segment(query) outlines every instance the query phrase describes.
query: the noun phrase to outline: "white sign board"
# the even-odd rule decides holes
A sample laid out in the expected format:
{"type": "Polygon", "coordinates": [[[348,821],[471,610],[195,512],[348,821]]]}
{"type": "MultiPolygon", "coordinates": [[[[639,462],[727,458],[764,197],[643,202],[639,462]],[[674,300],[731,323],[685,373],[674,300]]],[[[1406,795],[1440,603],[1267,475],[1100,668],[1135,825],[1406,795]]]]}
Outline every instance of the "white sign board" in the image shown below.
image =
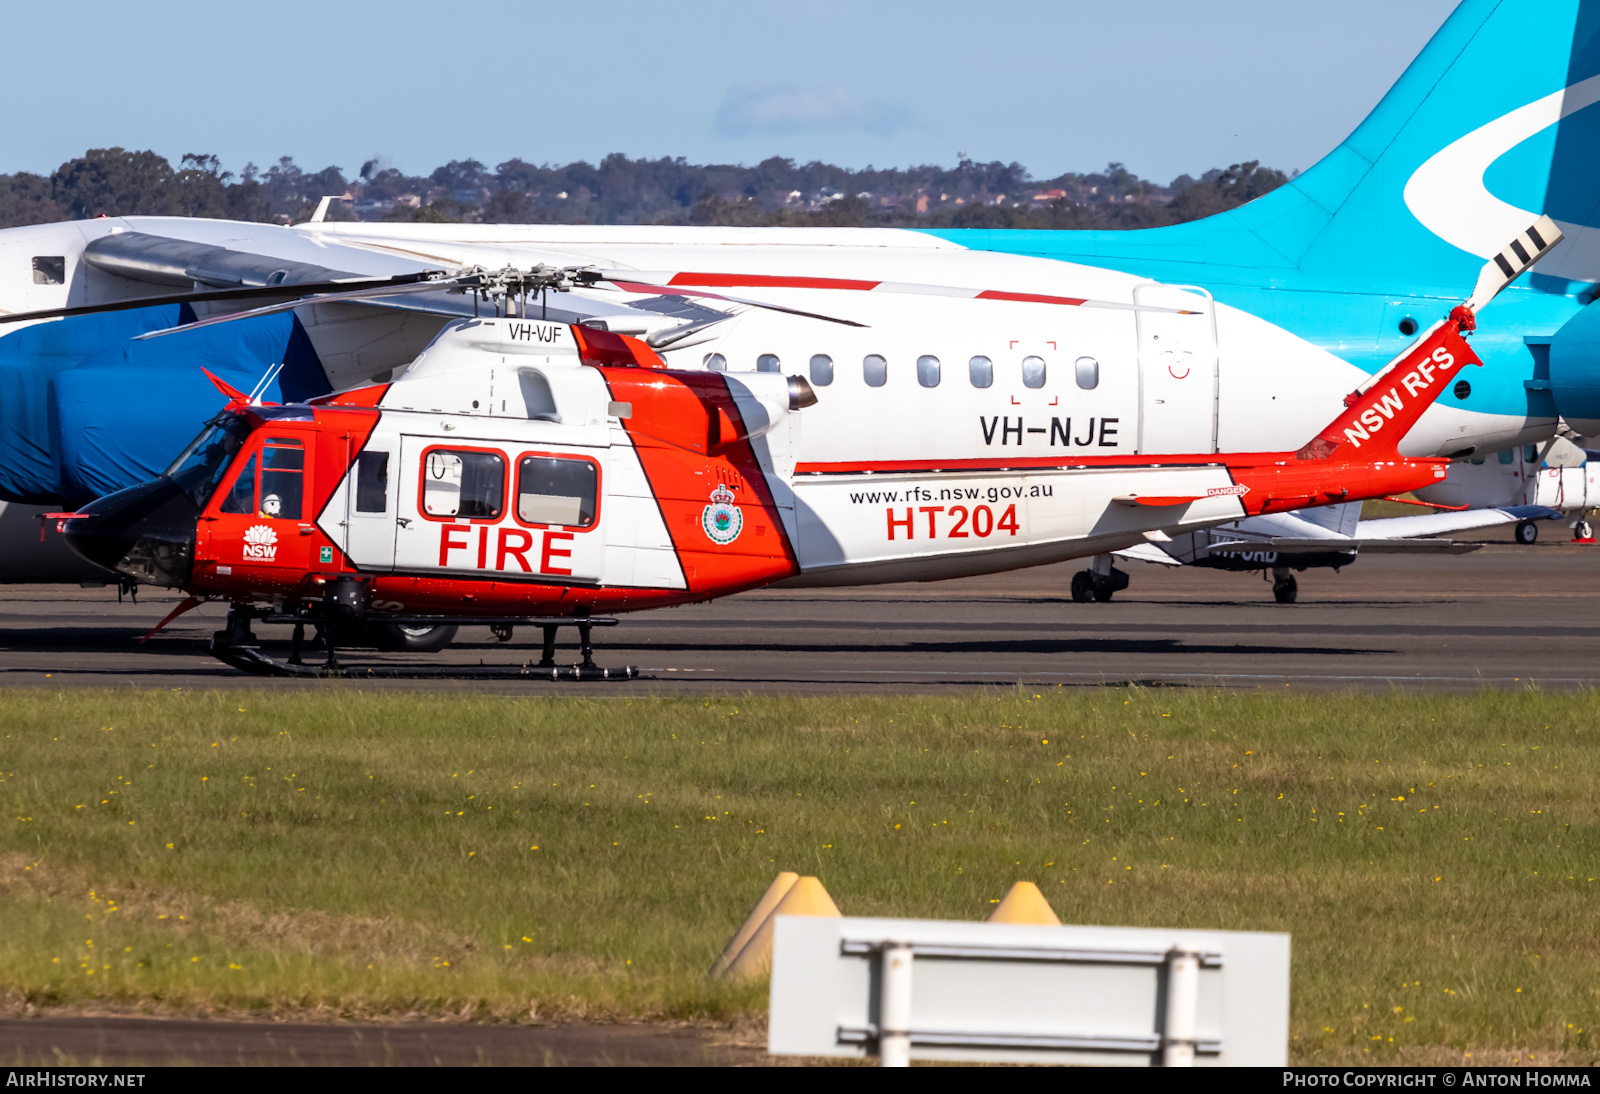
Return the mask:
{"type": "Polygon", "coordinates": [[[773,1054],[921,1059],[1140,1066],[1191,1059],[1199,1066],[1283,1066],[1287,1065],[1290,938],[1286,934],[1072,926],[1041,926],[917,920],[780,916],[775,923],[768,1048],[773,1054]]]}

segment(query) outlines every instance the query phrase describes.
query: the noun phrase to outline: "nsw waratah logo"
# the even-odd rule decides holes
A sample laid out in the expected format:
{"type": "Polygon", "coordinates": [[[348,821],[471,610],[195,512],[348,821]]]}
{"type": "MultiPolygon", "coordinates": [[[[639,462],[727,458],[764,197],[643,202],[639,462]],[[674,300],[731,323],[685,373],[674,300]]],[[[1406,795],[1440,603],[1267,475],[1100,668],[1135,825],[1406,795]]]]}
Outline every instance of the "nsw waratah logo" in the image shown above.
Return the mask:
{"type": "Polygon", "coordinates": [[[270,561],[275,558],[277,539],[276,533],[270,526],[259,524],[246,529],[243,538],[242,558],[270,561]]]}
{"type": "Polygon", "coordinates": [[[720,545],[726,545],[736,540],[742,530],[743,518],[734,494],[724,485],[719,485],[710,495],[711,503],[704,508],[702,516],[702,526],[708,538],[720,545]]]}

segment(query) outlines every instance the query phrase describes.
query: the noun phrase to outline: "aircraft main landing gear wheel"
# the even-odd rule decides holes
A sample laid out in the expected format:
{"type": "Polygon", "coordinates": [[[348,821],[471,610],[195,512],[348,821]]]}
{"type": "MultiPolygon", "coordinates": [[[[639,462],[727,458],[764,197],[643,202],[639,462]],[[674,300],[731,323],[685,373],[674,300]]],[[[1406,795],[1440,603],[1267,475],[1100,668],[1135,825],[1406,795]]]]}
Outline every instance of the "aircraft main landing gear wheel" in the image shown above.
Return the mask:
{"type": "Polygon", "coordinates": [[[1080,603],[1087,603],[1095,599],[1093,576],[1089,571],[1081,571],[1073,575],[1071,583],[1071,596],[1074,601],[1080,603]]]}
{"type": "Polygon", "coordinates": [[[1276,602],[1283,604],[1291,604],[1296,602],[1298,589],[1296,579],[1292,574],[1284,577],[1275,579],[1273,583],[1273,592],[1276,602]]]}
{"type": "Polygon", "coordinates": [[[370,632],[373,643],[380,650],[388,652],[436,652],[451,644],[459,628],[454,625],[442,625],[426,626],[384,623],[371,625],[370,632]]]}
{"type": "Polygon", "coordinates": [[[1107,555],[1099,555],[1094,558],[1090,573],[1092,582],[1094,599],[1098,602],[1109,602],[1115,593],[1126,589],[1129,585],[1129,577],[1125,572],[1111,565],[1111,557],[1107,555]]]}
{"type": "Polygon", "coordinates": [[[1533,545],[1538,539],[1538,529],[1536,523],[1530,520],[1526,520],[1518,523],[1515,528],[1514,537],[1517,543],[1524,545],[1533,545]]]}

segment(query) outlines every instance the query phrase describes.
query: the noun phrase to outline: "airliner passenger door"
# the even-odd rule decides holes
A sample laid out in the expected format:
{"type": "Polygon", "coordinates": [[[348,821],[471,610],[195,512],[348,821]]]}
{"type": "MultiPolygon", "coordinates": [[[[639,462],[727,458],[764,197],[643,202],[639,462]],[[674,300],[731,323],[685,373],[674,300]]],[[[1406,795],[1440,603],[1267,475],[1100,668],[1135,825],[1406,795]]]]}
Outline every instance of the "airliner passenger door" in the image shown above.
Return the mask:
{"type": "Polygon", "coordinates": [[[1138,450],[1141,454],[1208,453],[1216,452],[1217,422],[1218,360],[1214,307],[1211,295],[1202,288],[1151,283],[1135,286],[1134,303],[1159,310],[1136,312],[1140,377],[1140,417],[1138,450]]]}

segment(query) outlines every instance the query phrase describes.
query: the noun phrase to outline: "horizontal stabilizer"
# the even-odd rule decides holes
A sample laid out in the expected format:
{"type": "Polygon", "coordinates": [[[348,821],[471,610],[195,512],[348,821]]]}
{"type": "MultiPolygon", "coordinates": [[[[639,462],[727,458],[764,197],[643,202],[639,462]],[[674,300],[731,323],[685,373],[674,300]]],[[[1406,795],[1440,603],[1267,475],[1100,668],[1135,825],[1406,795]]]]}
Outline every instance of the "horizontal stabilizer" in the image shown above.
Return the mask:
{"type": "Polygon", "coordinates": [[[1182,566],[1181,562],[1167,553],[1159,547],[1152,543],[1137,544],[1137,545],[1112,553],[1119,557],[1130,560],[1175,567],[1182,566]]]}

